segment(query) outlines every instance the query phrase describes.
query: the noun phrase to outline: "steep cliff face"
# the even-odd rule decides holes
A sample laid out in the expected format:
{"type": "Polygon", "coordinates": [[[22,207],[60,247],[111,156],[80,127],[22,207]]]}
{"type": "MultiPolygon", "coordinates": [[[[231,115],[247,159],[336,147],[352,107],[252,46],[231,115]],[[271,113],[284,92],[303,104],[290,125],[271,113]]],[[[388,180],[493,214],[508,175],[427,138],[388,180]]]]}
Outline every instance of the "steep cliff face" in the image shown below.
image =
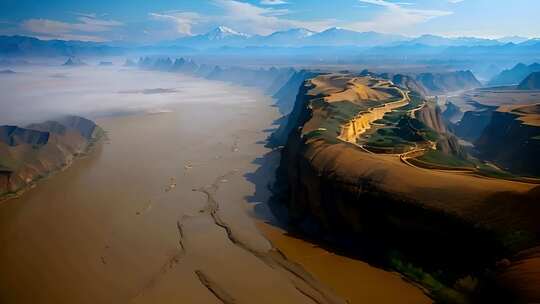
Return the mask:
{"type": "Polygon", "coordinates": [[[103,135],[103,131],[92,121],[77,116],[68,116],[55,121],[48,121],[43,123],[30,125],[24,128],[12,126],[0,126],[0,196],[20,191],[33,182],[45,176],[70,164],[76,156],[86,151],[90,145],[103,135]]]}
{"type": "Polygon", "coordinates": [[[490,122],[486,127],[478,139],[475,144],[482,158],[489,160],[513,173],[535,176],[540,176],[540,126],[528,124],[519,120],[520,115],[512,112],[507,112],[495,111],[490,122]]]}
{"type": "Polygon", "coordinates": [[[452,126],[452,131],[458,136],[468,141],[473,142],[477,140],[491,121],[494,109],[486,109],[479,111],[469,111],[465,112],[462,119],[456,124],[452,126]]]}
{"type": "Polygon", "coordinates": [[[278,107],[281,113],[286,115],[290,113],[293,109],[296,97],[300,87],[306,79],[316,77],[317,73],[305,70],[300,71],[296,72],[277,90],[273,96],[276,100],[276,104],[278,107]]]}
{"type": "Polygon", "coordinates": [[[424,107],[419,110],[415,113],[416,118],[422,122],[428,127],[438,133],[438,138],[436,142],[436,149],[444,154],[456,156],[462,159],[467,159],[468,155],[464,148],[460,144],[458,138],[448,130],[447,125],[443,117],[440,107],[432,102],[426,102],[424,107]]]}
{"type": "Polygon", "coordinates": [[[440,108],[436,104],[429,102],[431,103],[426,103],[424,107],[415,112],[415,115],[418,120],[422,121],[425,125],[439,133],[448,133],[448,131],[445,122],[444,122],[440,108]]]}
{"type": "MultiPolygon", "coordinates": [[[[319,110],[328,107],[322,101],[323,95],[313,95],[310,85],[306,83],[299,92],[289,123],[290,134],[284,148],[275,189],[279,192],[272,206],[273,210],[293,227],[309,234],[329,241],[379,263],[386,263],[388,257],[396,253],[403,259],[421,267],[428,272],[438,272],[437,279],[452,287],[460,278],[482,274],[488,269],[494,269],[496,261],[515,252],[539,243],[540,227],[536,218],[540,211],[540,206],[537,202],[540,189],[537,185],[485,178],[457,173],[420,169],[406,164],[397,157],[369,153],[354,145],[338,140],[331,140],[327,132],[318,126],[324,125],[324,120],[332,117],[319,110]]],[[[440,123],[440,111],[429,109],[417,115],[434,128],[445,130],[440,123]]],[[[457,140],[451,137],[447,140],[448,150],[459,150],[457,140]]]]}

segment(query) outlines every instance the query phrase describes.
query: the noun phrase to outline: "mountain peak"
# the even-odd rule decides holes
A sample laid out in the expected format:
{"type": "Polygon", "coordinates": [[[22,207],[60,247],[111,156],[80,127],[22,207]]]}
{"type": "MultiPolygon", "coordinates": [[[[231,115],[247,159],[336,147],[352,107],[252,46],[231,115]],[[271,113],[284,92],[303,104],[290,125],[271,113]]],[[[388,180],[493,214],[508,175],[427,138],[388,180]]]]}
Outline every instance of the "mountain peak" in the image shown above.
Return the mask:
{"type": "Polygon", "coordinates": [[[218,40],[231,37],[241,37],[245,38],[249,37],[249,35],[242,33],[236,31],[228,27],[224,26],[218,26],[218,27],[206,34],[212,40],[218,40]]]}

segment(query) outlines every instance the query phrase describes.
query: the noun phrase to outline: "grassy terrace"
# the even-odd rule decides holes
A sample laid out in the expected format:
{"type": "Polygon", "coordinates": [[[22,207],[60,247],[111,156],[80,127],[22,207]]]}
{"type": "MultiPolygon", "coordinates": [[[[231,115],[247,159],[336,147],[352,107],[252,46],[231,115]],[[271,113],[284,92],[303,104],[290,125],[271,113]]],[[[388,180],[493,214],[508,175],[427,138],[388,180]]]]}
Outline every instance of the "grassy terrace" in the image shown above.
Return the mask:
{"type": "Polygon", "coordinates": [[[376,130],[360,139],[359,143],[365,145],[366,148],[371,149],[376,152],[387,153],[402,153],[416,146],[417,143],[437,140],[438,135],[418,120],[410,117],[410,111],[420,107],[425,103],[420,95],[414,92],[409,93],[410,100],[409,104],[386,114],[383,118],[374,122],[376,126],[376,130]]]}
{"type": "Polygon", "coordinates": [[[388,114],[381,120],[375,122],[384,126],[376,127],[376,130],[360,139],[360,144],[362,144],[367,148],[375,152],[390,153],[402,153],[420,145],[430,142],[436,142],[440,136],[437,133],[418,120],[409,116],[408,111],[404,111],[401,108],[388,114]]]}
{"type": "Polygon", "coordinates": [[[435,150],[430,150],[423,155],[415,159],[425,163],[439,165],[443,167],[458,168],[467,168],[471,169],[475,168],[475,164],[473,162],[451,155],[435,150]]]}
{"type": "Polygon", "coordinates": [[[387,101],[365,101],[360,104],[347,101],[342,101],[327,103],[323,98],[319,98],[311,101],[311,106],[314,112],[320,113],[319,115],[323,116],[318,130],[311,131],[303,136],[310,138],[320,137],[329,142],[336,143],[338,142],[337,136],[339,135],[342,126],[354,118],[359,114],[367,111],[371,108],[383,106],[385,104],[395,100],[387,101]]]}

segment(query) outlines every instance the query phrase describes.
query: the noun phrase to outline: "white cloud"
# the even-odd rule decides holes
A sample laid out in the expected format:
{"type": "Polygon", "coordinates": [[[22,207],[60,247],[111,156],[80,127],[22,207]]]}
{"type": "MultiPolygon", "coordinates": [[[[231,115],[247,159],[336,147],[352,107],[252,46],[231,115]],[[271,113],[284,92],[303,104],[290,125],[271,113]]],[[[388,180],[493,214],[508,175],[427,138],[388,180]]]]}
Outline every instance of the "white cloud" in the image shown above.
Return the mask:
{"type": "Polygon", "coordinates": [[[287,2],[282,0],[261,0],[260,3],[262,5],[278,5],[287,4],[287,2]]]}
{"type": "Polygon", "coordinates": [[[372,19],[367,21],[352,22],[346,26],[352,29],[362,31],[375,31],[395,33],[401,32],[412,26],[423,23],[435,18],[450,15],[453,13],[449,11],[411,8],[402,6],[407,5],[408,7],[411,3],[396,3],[383,0],[358,0],[360,3],[380,6],[383,10],[372,19]]]}
{"type": "Polygon", "coordinates": [[[183,11],[156,13],[149,14],[153,19],[171,23],[174,27],[175,31],[180,34],[193,34],[193,27],[205,30],[218,25],[224,25],[240,32],[251,34],[260,34],[264,35],[272,33],[276,31],[299,27],[306,28],[312,30],[319,31],[332,26],[337,21],[332,19],[311,21],[302,21],[290,19],[285,16],[291,12],[286,9],[279,9],[271,7],[263,7],[244,2],[233,0],[213,0],[212,3],[221,9],[222,13],[218,15],[200,15],[196,13],[183,11]]]}
{"type": "Polygon", "coordinates": [[[454,4],[459,3],[460,3],[466,0],[449,0],[447,1],[454,4]]]}
{"type": "Polygon", "coordinates": [[[49,39],[81,40],[90,41],[104,41],[106,39],[100,35],[95,35],[98,33],[103,33],[113,30],[113,28],[124,25],[120,22],[113,20],[98,19],[91,15],[86,14],[84,15],[79,14],[76,22],[65,22],[47,19],[29,19],[22,22],[21,26],[24,30],[42,38],[49,39]]]}
{"type": "Polygon", "coordinates": [[[265,8],[243,2],[232,0],[214,0],[214,3],[224,10],[224,15],[221,19],[228,25],[233,28],[253,34],[269,34],[276,31],[292,28],[300,27],[318,31],[325,29],[333,25],[336,21],[331,19],[310,21],[302,21],[289,19],[284,16],[290,13],[287,9],[283,9],[265,8]]]}
{"type": "Polygon", "coordinates": [[[174,12],[156,13],[150,13],[149,16],[155,20],[159,20],[167,22],[173,24],[177,33],[183,35],[192,35],[192,29],[193,25],[204,20],[202,16],[196,13],[192,12],[184,12],[172,11],[174,12]]]}

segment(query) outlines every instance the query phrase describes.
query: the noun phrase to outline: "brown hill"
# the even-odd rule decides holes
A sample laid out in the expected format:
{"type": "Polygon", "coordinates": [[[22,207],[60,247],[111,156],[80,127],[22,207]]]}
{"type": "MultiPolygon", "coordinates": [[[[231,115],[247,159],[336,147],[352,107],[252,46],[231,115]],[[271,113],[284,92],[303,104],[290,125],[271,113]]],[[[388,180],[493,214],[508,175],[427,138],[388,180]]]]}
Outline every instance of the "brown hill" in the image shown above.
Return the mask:
{"type": "Polygon", "coordinates": [[[77,116],[71,116],[52,121],[30,125],[24,128],[13,126],[0,126],[0,196],[14,194],[24,189],[32,183],[41,178],[45,177],[49,174],[70,165],[76,156],[87,151],[89,147],[103,135],[103,131],[92,121],[77,116]]]}

